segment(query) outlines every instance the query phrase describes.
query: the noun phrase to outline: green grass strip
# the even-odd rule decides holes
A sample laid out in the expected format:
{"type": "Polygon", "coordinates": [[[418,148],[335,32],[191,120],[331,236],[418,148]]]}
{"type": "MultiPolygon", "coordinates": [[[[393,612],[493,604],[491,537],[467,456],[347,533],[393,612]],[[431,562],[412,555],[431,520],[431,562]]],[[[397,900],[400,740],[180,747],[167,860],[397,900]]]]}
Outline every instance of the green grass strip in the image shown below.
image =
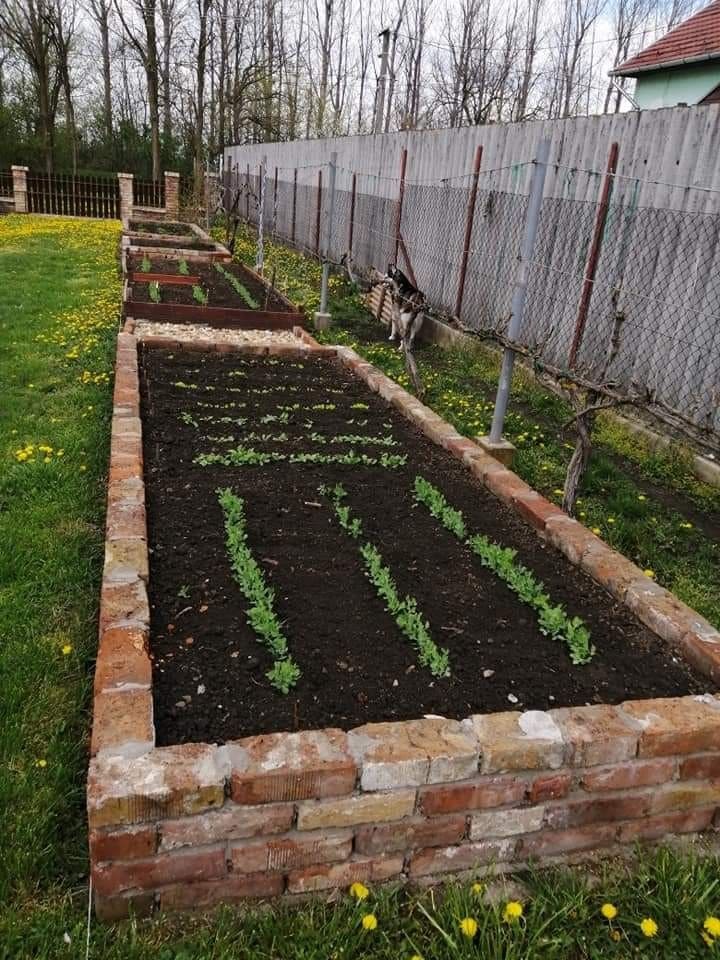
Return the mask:
{"type": "MultiPolygon", "coordinates": [[[[401,631],[416,647],[420,663],[435,677],[446,677],[450,675],[449,655],[448,650],[439,648],[430,635],[429,625],[418,609],[416,599],[408,595],[401,599],[389,568],[383,564],[382,555],[373,544],[367,542],[358,548],[365,564],[365,572],[401,631]]],[[[360,519],[351,515],[350,508],[343,502],[347,494],[341,484],[330,488],[322,486],[319,492],[330,499],[340,525],[355,541],[362,535],[362,524],[360,519]]]]}
{"type": "Polygon", "coordinates": [[[516,550],[498,545],[479,533],[469,537],[464,517],[460,511],[450,506],[441,491],[422,477],[416,476],[414,485],[415,499],[426,507],[433,517],[440,520],[443,526],[471,548],[481,561],[506,583],[517,596],[536,611],[540,630],[543,634],[565,642],[568,648],[573,665],[589,663],[597,649],[590,643],[590,632],[579,617],[568,617],[562,605],[552,605],[543,585],[528,568],[516,562],[516,550]]]}
{"type": "Polygon", "coordinates": [[[260,305],[241,282],[232,274],[226,270],[221,264],[216,262],[215,269],[232,285],[236,292],[245,302],[251,309],[260,309],[260,305]]]}
{"type": "Polygon", "coordinates": [[[226,542],[235,579],[245,597],[251,604],[247,612],[247,621],[275,658],[272,669],[265,674],[274,687],[285,695],[297,682],[302,673],[288,652],[288,644],[274,610],[274,592],[265,582],[263,574],[252,554],[248,544],[243,500],[228,488],[217,490],[219,501],[224,513],[225,520],[226,542]]]}
{"type": "Polygon", "coordinates": [[[388,469],[395,469],[406,464],[407,455],[383,454],[376,458],[350,451],[346,454],[303,453],[291,454],[262,451],[241,445],[224,453],[210,453],[198,455],[192,462],[202,466],[216,465],[231,466],[266,465],[272,463],[287,462],[293,464],[337,464],[353,466],[378,466],[388,469]]]}

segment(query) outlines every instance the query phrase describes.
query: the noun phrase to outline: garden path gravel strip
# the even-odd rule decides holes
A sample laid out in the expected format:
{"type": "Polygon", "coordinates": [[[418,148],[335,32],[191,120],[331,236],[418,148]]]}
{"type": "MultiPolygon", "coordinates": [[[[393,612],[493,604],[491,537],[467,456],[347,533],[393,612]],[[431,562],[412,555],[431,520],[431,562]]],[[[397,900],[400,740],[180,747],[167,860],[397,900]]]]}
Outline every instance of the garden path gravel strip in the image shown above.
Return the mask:
{"type": "Polygon", "coordinates": [[[189,341],[211,341],[234,344],[258,344],[281,343],[296,346],[303,346],[292,330],[237,330],[212,328],[205,325],[185,325],[139,320],[135,322],[134,333],[141,340],[146,337],[169,337],[178,342],[189,341]]]}
{"type": "Polygon", "coordinates": [[[454,717],[512,709],[538,709],[702,692],[709,687],[656,636],[489,493],[459,462],[431,441],[339,364],[308,357],[291,361],[154,349],[141,351],[143,434],[148,513],[153,689],[158,745],[226,740],[257,733],[334,726],[346,729],[370,721],[413,719],[428,713],[454,717]],[[415,504],[412,484],[419,473],[440,488],[474,530],[518,551],[518,558],[544,582],[551,599],[586,622],[598,651],[591,663],[573,667],[564,645],[541,634],[532,613],[460,542],[415,504]],[[229,486],[245,500],[249,543],[275,595],[275,608],[302,676],[286,697],[273,690],[265,676],[270,664],[246,618],[246,604],[232,577],[216,490],[229,486]],[[344,485],[353,511],[362,519],[364,536],[380,550],[402,594],[415,597],[438,643],[449,650],[452,673],[448,679],[434,679],[426,672],[363,572],[355,546],[338,526],[318,492],[320,484],[344,485]],[[407,456],[407,463],[390,468],[329,463],[289,463],[287,456],[302,453],[380,453],[377,447],[336,441],[351,434],[393,437],[392,453],[407,456]],[[226,453],[240,445],[286,456],[283,462],[236,466],[194,464],[199,454],[226,453]]]}

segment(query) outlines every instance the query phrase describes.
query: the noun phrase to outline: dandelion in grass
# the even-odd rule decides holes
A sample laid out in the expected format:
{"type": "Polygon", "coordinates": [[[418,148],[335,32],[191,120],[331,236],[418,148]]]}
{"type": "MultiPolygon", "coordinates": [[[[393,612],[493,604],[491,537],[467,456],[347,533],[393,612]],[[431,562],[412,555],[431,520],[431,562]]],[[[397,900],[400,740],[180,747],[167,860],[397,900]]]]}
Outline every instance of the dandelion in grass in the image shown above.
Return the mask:
{"type": "Polygon", "coordinates": [[[615,905],[606,901],[602,906],[600,911],[603,917],[611,922],[618,915],[618,911],[615,905]]]}
{"type": "Polygon", "coordinates": [[[713,938],[720,937],[720,919],[714,916],[708,916],[704,922],[703,926],[705,931],[713,938]]]}
{"type": "Polygon", "coordinates": [[[362,926],[365,931],[373,931],[377,928],[378,924],[377,918],[375,914],[369,913],[362,916],[362,926]]]}
{"type": "Polygon", "coordinates": [[[472,893],[476,896],[480,896],[484,893],[485,889],[485,884],[478,882],[474,882],[471,888],[472,893]]]}
{"type": "Polygon", "coordinates": [[[521,903],[517,901],[509,901],[506,905],[503,912],[503,920],[508,923],[513,923],[520,919],[523,915],[523,907],[521,903]]]}
{"type": "Polygon", "coordinates": [[[655,571],[649,568],[648,568],[643,571],[645,576],[651,579],[655,579],[655,571]]]}
{"type": "Polygon", "coordinates": [[[459,925],[461,933],[466,937],[472,939],[476,935],[478,928],[477,921],[471,917],[466,917],[461,920],[459,925]]]}
{"type": "Polygon", "coordinates": [[[64,644],[61,649],[62,654],[65,656],[69,655],[72,651],[72,649],[73,649],[71,644],[64,644]]]}
{"type": "Polygon", "coordinates": [[[360,901],[367,899],[370,891],[362,882],[355,882],[349,887],[349,892],[351,896],[360,901]]]}
{"type": "Polygon", "coordinates": [[[600,535],[601,533],[601,529],[597,527],[593,527],[591,531],[592,533],[596,535],[600,535]]]}
{"type": "Polygon", "coordinates": [[[39,768],[45,768],[47,765],[47,760],[43,758],[40,758],[35,761],[35,766],[39,768]]]}
{"type": "Polygon", "coordinates": [[[644,936],[651,939],[657,935],[659,929],[657,923],[651,918],[644,918],[639,925],[644,936]]]}

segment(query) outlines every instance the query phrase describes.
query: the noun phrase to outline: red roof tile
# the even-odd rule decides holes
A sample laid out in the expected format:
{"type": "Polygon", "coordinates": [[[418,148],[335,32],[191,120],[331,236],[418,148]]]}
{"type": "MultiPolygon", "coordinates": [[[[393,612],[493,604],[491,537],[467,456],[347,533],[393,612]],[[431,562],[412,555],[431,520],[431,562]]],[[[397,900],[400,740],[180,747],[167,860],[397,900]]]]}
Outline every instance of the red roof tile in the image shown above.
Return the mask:
{"type": "Polygon", "coordinates": [[[714,1],[694,15],[680,24],[663,37],[613,70],[614,74],[633,76],[644,71],[682,63],[687,60],[703,59],[715,55],[720,59],[720,0],[714,1]]]}

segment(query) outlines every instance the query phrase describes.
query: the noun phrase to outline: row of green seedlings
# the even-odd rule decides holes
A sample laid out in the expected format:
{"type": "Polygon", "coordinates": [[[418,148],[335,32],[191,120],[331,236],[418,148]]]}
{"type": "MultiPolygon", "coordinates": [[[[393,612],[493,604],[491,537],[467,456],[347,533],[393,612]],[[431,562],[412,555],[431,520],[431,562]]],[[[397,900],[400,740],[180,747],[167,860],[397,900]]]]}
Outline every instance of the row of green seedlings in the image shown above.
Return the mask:
{"type": "Polygon", "coordinates": [[[238,278],[224,268],[221,263],[215,262],[214,266],[217,272],[228,282],[229,282],[236,292],[247,305],[251,309],[260,309],[260,305],[241,282],[238,278]]]}
{"type": "MultiPolygon", "coordinates": [[[[439,648],[431,637],[429,625],[419,610],[415,598],[408,595],[401,597],[396,584],[388,567],[384,565],[382,555],[372,543],[366,542],[358,547],[365,566],[365,573],[401,631],[417,649],[419,663],[437,678],[450,676],[449,654],[447,649],[439,648]]],[[[352,514],[345,501],[348,494],[340,483],[332,487],[322,485],[319,489],[321,495],[327,497],[333,505],[335,515],[340,525],[354,541],[359,541],[363,533],[361,520],[352,514]]]]}
{"type": "Polygon", "coordinates": [[[470,548],[480,559],[482,564],[490,569],[525,603],[535,610],[540,631],[545,635],[564,642],[567,646],[571,660],[576,665],[589,663],[596,651],[595,646],[590,643],[590,632],[579,617],[569,617],[562,606],[552,604],[543,584],[529,569],[516,562],[516,550],[498,545],[481,534],[469,535],[463,514],[448,503],[442,492],[421,476],[416,476],[414,485],[415,499],[427,509],[442,525],[470,548]]]}
{"type": "Polygon", "coordinates": [[[228,488],[216,490],[224,516],[226,543],[235,580],[244,596],[250,605],[247,610],[247,621],[263,644],[268,648],[274,659],[273,667],[265,674],[272,686],[286,695],[298,682],[301,672],[289,653],[288,642],[283,632],[274,608],[274,591],[268,586],[248,544],[244,501],[228,488]]]}
{"type": "MultiPolygon", "coordinates": [[[[148,286],[148,291],[150,299],[153,303],[160,303],[162,298],[160,283],[157,281],[151,281],[148,286]]],[[[192,290],[193,299],[200,305],[207,305],[208,301],[208,294],[198,285],[193,283],[192,290]]]]}
{"type": "Polygon", "coordinates": [[[405,465],[407,461],[407,455],[381,453],[377,458],[352,450],[344,454],[327,454],[314,452],[288,453],[260,451],[252,447],[240,445],[222,453],[210,453],[200,454],[194,458],[193,463],[203,467],[214,465],[227,466],[248,466],[273,464],[277,463],[325,465],[334,464],[349,466],[381,467],[387,469],[396,469],[405,465]]]}

